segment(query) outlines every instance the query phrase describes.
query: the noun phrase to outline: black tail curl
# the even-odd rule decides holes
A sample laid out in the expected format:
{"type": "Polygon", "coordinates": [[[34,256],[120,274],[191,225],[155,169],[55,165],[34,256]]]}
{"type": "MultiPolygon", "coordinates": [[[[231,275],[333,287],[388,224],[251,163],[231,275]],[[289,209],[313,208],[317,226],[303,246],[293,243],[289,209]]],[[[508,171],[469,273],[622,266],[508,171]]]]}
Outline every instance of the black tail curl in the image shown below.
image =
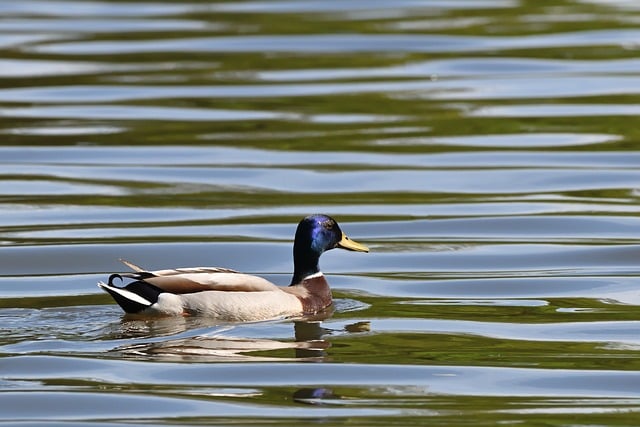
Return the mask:
{"type": "Polygon", "coordinates": [[[123,283],[125,278],[131,279],[137,281],[143,281],[148,278],[156,276],[150,272],[136,272],[134,273],[115,273],[110,275],[108,281],[108,285],[111,286],[118,287],[112,282],[116,279],[118,279],[123,283]]]}
{"type": "Polygon", "coordinates": [[[116,279],[116,278],[121,280],[122,283],[123,281],[123,277],[119,274],[115,273],[110,275],[108,281],[108,285],[111,286],[117,287],[117,286],[113,284],[113,280],[116,279]]]}

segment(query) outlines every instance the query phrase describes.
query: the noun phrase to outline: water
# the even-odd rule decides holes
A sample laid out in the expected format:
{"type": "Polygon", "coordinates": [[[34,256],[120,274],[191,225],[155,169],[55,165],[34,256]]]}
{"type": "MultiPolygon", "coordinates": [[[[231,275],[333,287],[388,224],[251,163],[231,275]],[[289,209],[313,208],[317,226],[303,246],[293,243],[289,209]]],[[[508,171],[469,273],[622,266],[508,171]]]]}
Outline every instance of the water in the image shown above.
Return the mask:
{"type": "Polygon", "coordinates": [[[8,425],[326,425],[636,425],[640,408],[640,212],[639,89],[640,8],[631,1],[359,1],[132,2],[128,1],[26,1],[0,3],[0,423],[8,425]],[[297,220],[316,211],[335,216],[349,235],[372,248],[369,254],[331,251],[320,262],[334,290],[335,310],[317,318],[232,324],[202,318],[128,319],[94,284],[125,268],[117,261],[123,257],[151,269],[205,265],[230,267],[287,285],[292,270],[291,243],[297,220]]]}

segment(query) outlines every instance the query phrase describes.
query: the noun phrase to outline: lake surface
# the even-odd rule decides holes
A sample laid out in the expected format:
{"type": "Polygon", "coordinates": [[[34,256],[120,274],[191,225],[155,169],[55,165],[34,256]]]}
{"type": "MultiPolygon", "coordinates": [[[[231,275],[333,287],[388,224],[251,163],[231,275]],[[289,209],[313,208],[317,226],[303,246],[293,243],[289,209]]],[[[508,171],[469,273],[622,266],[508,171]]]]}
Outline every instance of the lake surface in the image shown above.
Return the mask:
{"type": "Polygon", "coordinates": [[[455,425],[636,426],[640,415],[640,7],[633,1],[435,0],[364,1],[43,1],[0,2],[0,425],[137,425],[455,425]],[[290,280],[292,237],[300,217],[319,212],[333,215],[352,238],[371,247],[371,254],[330,251],[320,261],[336,297],[334,311],[319,318],[232,324],[201,318],[128,319],[96,283],[123,269],[119,257],[152,269],[186,266],[222,266],[257,274],[284,285],[290,280]]]}

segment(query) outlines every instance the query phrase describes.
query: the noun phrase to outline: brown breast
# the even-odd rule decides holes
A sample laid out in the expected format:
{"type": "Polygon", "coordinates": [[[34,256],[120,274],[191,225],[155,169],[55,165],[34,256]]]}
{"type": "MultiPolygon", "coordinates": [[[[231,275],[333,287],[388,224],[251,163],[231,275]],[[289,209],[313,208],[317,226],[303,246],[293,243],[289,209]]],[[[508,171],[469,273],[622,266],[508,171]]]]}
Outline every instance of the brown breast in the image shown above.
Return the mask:
{"type": "Polygon", "coordinates": [[[298,297],[302,303],[304,314],[315,314],[329,307],[332,303],[332,293],[324,275],[318,275],[303,280],[300,284],[283,288],[284,291],[292,294],[298,297]]]}

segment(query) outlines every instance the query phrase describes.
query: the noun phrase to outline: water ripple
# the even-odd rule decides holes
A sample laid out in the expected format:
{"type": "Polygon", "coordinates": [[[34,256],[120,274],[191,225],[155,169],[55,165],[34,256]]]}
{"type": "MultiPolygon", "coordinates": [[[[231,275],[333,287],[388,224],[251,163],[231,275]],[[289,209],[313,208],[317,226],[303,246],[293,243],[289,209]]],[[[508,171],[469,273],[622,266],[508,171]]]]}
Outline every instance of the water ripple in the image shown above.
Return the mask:
{"type": "Polygon", "coordinates": [[[640,168],[639,135],[633,120],[640,110],[639,9],[634,2],[590,0],[556,2],[401,0],[190,2],[93,0],[0,2],[0,136],[0,424],[183,425],[337,424],[362,425],[575,425],[636,425],[640,408],[639,343],[640,168]],[[333,290],[334,309],[313,317],[238,324],[197,317],[129,318],[95,283],[124,268],[121,257],[152,269],[199,265],[228,266],[287,286],[292,272],[292,240],[298,220],[313,211],[332,214],[348,234],[372,248],[368,255],[329,250],[320,264],[333,290]]]}
{"type": "Polygon", "coordinates": [[[604,46],[612,45],[621,46],[631,43],[636,43],[640,35],[640,31],[633,29],[614,29],[513,37],[474,37],[443,35],[366,34],[299,35],[295,37],[275,35],[251,36],[234,36],[137,41],[106,41],[54,43],[44,44],[23,48],[26,51],[55,54],[93,55],[172,52],[274,52],[319,53],[408,52],[477,52],[490,49],[503,50],[552,48],[559,47],[604,46]]]}

